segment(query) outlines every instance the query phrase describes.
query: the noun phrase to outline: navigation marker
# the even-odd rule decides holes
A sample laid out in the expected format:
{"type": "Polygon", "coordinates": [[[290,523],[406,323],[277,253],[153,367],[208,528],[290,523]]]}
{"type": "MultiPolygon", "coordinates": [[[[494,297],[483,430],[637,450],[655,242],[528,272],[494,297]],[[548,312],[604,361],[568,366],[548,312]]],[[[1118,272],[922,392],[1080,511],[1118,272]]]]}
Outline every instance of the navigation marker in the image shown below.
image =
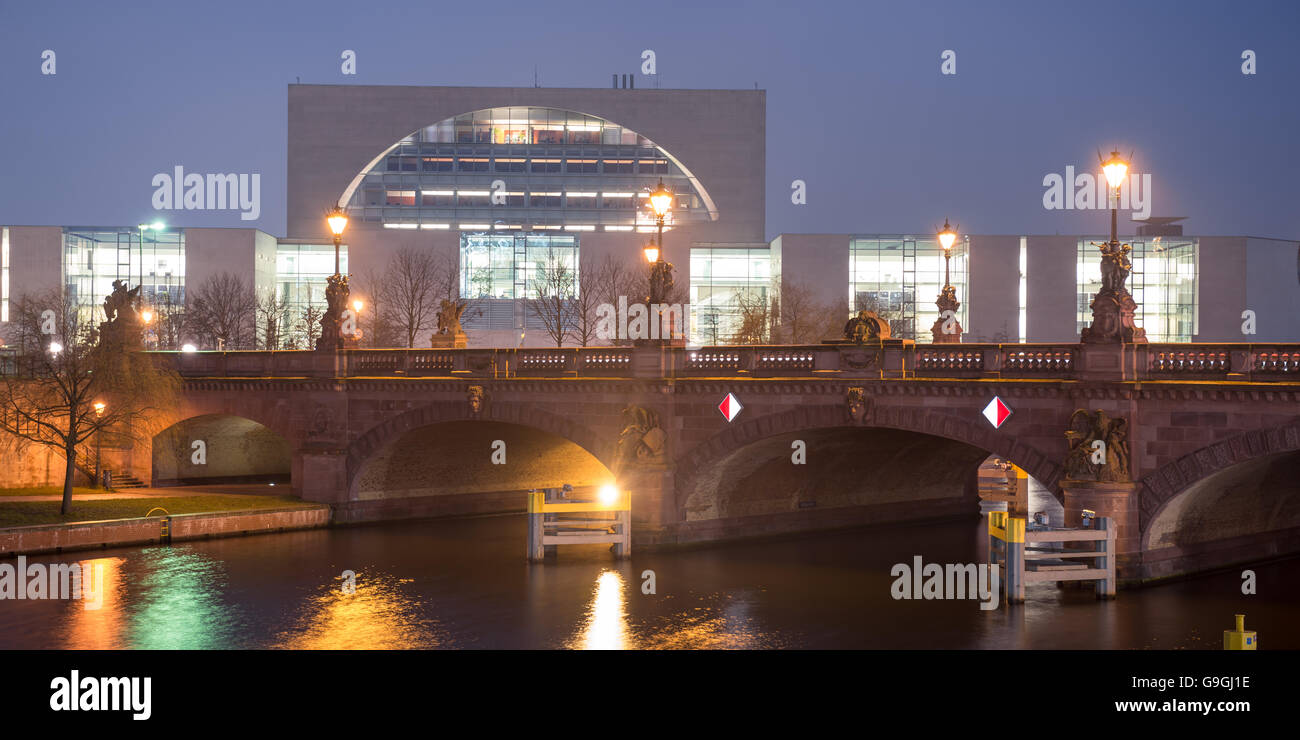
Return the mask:
{"type": "Polygon", "coordinates": [[[729,422],[733,421],[735,417],[739,414],[743,407],[733,394],[729,393],[717,407],[727,420],[729,422]]]}
{"type": "Polygon", "coordinates": [[[995,396],[983,410],[982,414],[995,428],[999,428],[1007,419],[1011,415],[1012,411],[1000,398],[995,396]]]}

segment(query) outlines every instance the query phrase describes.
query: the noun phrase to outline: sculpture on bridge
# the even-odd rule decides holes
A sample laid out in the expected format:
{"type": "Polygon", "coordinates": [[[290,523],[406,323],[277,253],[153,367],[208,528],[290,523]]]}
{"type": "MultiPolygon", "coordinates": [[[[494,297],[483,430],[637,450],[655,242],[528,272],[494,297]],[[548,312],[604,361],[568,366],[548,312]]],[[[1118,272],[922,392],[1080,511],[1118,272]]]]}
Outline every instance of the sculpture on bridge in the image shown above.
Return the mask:
{"type": "Polygon", "coordinates": [[[857,315],[847,322],[844,329],[844,338],[855,343],[876,342],[891,338],[891,329],[888,322],[873,311],[867,310],[860,310],[857,315]]]}
{"type": "Polygon", "coordinates": [[[1065,478],[1072,480],[1093,480],[1101,482],[1121,482],[1130,480],[1130,462],[1127,436],[1128,428],[1127,421],[1121,417],[1112,418],[1104,411],[1099,409],[1092,413],[1080,408],[1072,414],[1066,436],[1070,448],[1064,466],[1065,478]]]}
{"type": "Polygon", "coordinates": [[[467,398],[470,409],[471,416],[475,417],[479,416],[483,408],[486,396],[484,387],[480,385],[471,385],[467,390],[467,398]]]}
{"type": "Polygon", "coordinates": [[[103,305],[106,321],[99,325],[101,346],[119,349],[138,349],[143,346],[143,322],[138,312],[141,286],[128,290],[124,281],[114,280],[112,284],[113,291],[105,297],[103,305]]]}
{"type": "Polygon", "coordinates": [[[660,426],[660,418],[655,410],[629,404],[622,409],[621,414],[623,426],[618,443],[618,459],[628,462],[654,462],[662,460],[666,441],[666,434],[660,426]]]}
{"type": "Polygon", "coordinates": [[[1088,343],[1146,343],[1145,330],[1135,324],[1136,304],[1125,285],[1133,266],[1129,256],[1131,247],[1116,240],[1102,243],[1092,243],[1101,251],[1101,288],[1094,296],[1090,306],[1094,317],[1090,325],[1081,331],[1081,341],[1088,343]]]}
{"type": "Polygon", "coordinates": [[[863,387],[849,387],[846,396],[846,408],[851,421],[855,424],[862,424],[869,414],[871,403],[871,399],[867,396],[863,387]]]}
{"type": "Polygon", "coordinates": [[[460,320],[468,305],[466,300],[449,300],[443,299],[440,303],[440,308],[436,313],[437,328],[431,337],[431,346],[435,348],[450,348],[461,349],[467,347],[467,337],[462,328],[460,320]]]}

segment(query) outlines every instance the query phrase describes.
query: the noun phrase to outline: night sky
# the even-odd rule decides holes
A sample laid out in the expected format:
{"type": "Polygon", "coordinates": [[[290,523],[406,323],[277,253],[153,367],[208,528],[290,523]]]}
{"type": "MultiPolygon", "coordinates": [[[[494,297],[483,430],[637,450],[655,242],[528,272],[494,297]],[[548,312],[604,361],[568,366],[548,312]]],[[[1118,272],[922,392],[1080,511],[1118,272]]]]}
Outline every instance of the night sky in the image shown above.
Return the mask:
{"type": "MultiPolygon", "coordinates": [[[[543,87],[609,87],[611,74],[638,72],[643,48],[656,51],[660,87],[767,89],[767,232],[928,233],[948,215],[967,233],[1100,233],[1109,228],[1102,212],[1045,210],[1043,177],[1071,166],[1096,171],[1096,149],[1134,151],[1134,171],[1153,173],[1152,216],[1187,216],[1186,233],[1300,237],[1300,186],[1296,176],[1300,122],[1300,4],[1293,2],[759,2],[726,4],[697,2],[323,2],[115,3],[3,2],[0,14],[0,224],[131,225],[160,217],[177,226],[255,226],[278,236],[285,233],[286,85],[294,83],[532,86],[536,70],[543,87]],[[237,211],[154,212],[152,176],[178,165],[190,172],[262,173],[261,219],[241,222],[237,211]],[[790,182],[799,177],[807,182],[808,204],[790,203],[790,182]],[[357,75],[340,74],[342,50],[357,51],[357,75]],[[941,52],[955,50],[957,75],[940,75],[941,52]],[[40,74],[44,49],[57,53],[57,75],[40,74]],[[1258,74],[1243,76],[1241,54],[1256,52],[1258,74]]],[[[655,79],[638,76],[637,87],[653,87],[655,79]]]]}

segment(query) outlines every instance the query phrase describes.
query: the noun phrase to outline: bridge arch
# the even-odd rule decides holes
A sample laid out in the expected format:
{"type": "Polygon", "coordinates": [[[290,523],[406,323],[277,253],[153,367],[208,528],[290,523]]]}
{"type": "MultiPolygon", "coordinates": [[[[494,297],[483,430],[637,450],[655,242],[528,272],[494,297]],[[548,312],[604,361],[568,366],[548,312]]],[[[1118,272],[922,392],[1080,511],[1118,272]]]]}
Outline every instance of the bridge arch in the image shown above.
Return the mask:
{"type": "Polygon", "coordinates": [[[614,444],[606,441],[594,431],[568,418],[543,410],[532,404],[488,399],[476,414],[466,401],[438,401],[414,408],[376,424],[350,444],[347,449],[348,500],[357,500],[360,473],[368,461],[383,449],[408,433],[426,427],[457,422],[493,422],[534,429],[576,445],[609,470],[614,470],[614,444]]]}
{"type": "Polygon", "coordinates": [[[260,422],[242,415],[216,412],[209,412],[185,416],[161,428],[152,436],[150,446],[150,476],[152,485],[159,486],[214,483],[293,483],[293,445],[284,434],[260,422]]]}
{"type": "MultiPolygon", "coordinates": [[[[843,446],[852,435],[856,444],[876,444],[889,439],[888,431],[908,432],[908,438],[895,440],[893,451],[913,461],[922,459],[916,445],[940,443],[944,448],[936,453],[950,458],[962,472],[973,474],[979,463],[992,454],[1014,462],[1050,489],[1059,500],[1062,496],[1058,483],[1061,477],[1060,466],[1036,448],[938,410],[877,407],[856,424],[850,417],[843,403],[806,405],[749,419],[732,425],[677,459],[675,487],[678,516],[685,522],[700,505],[690,499],[696,493],[716,486],[729,464],[734,467],[748,455],[765,456],[775,461],[777,454],[784,455],[785,469],[789,470],[791,449],[785,441],[803,437],[816,437],[822,442],[843,446]]],[[[757,464],[757,458],[747,464],[757,464]]]]}
{"type": "Polygon", "coordinates": [[[1153,471],[1141,479],[1141,499],[1140,524],[1144,549],[1154,546],[1163,529],[1154,525],[1169,513],[1172,506],[1187,506],[1186,495],[1200,495],[1208,490],[1206,482],[1218,478],[1218,483],[1227,483],[1222,474],[1245,471],[1253,463],[1278,459],[1292,453],[1300,452],[1300,418],[1272,428],[1250,431],[1227,438],[1185,455],[1153,471]]]}

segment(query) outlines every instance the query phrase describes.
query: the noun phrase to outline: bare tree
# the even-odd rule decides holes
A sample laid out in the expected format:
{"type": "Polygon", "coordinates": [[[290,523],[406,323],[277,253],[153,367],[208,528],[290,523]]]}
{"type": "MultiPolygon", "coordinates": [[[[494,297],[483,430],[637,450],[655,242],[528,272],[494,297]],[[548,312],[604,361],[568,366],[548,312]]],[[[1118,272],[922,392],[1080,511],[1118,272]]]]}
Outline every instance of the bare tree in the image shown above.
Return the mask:
{"type": "Polygon", "coordinates": [[[15,358],[14,373],[0,375],[0,430],[26,441],[60,450],[66,459],[61,514],[69,514],[79,449],[105,430],[129,439],[145,439],[155,431],[153,422],[156,412],[170,405],[179,389],[179,378],[149,355],[101,344],[95,329],[82,323],[77,306],[56,290],[34,297],[24,296],[13,303],[12,319],[23,339],[15,358]]]}
{"type": "Polygon", "coordinates": [[[296,335],[293,340],[293,348],[297,348],[301,339],[307,349],[313,349],[320,334],[321,328],[320,323],[326,311],[315,304],[309,302],[299,315],[296,327],[296,335]]]}
{"type": "Polygon", "coordinates": [[[603,269],[610,263],[611,257],[606,255],[604,263],[597,263],[595,259],[590,257],[581,257],[577,279],[577,295],[573,303],[573,322],[571,337],[581,346],[586,347],[599,338],[597,334],[599,313],[602,304],[616,306],[617,302],[605,300],[601,292],[601,278],[603,269]]]}
{"type": "Polygon", "coordinates": [[[832,310],[828,306],[817,301],[815,292],[805,283],[791,282],[782,286],[780,295],[777,300],[779,325],[773,336],[773,341],[789,344],[808,344],[815,343],[828,336],[825,332],[827,321],[827,313],[832,310]]]}
{"type": "Polygon", "coordinates": [[[157,339],[157,349],[164,350],[179,350],[182,346],[186,337],[187,317],[185,306],[181,302],[173,300],[173,295],[171,291],[160,293],[153,307],[155,318],[155,331],[157,339]]]}
{"type": "Polygon", "coordinates": [[[215,348],[234,349],[250,349],[254,342],[257,307],[257,298],[251,286],[241,277],[229,272],[223,272],[209,277],[190,293],[187,301],[188,321],[191,329],[215,348]]]}
{"type": "Polygon", "coordinates": [[[440,266],[433,252],[409,248],[400,249],[390,262],[382,280],[382,287],[379,291],[389,318],[396,332],[408,348],[415,348],[417,339],[424,330],[432,328],[443,287],[443,279],[439,274],[440,266]]]}
{"type": "Polygon", "coordinates": [[[363,296],[366,302],[359,319],[362,330],[362,342],[367,346],[373,348],[389,348],[399,346],[401,339],[393,323],[393,318],[384,289],[384,274],[369,268],[358,276],[354,284],[355,288],[353,295],[363,296]]]}
{"type": "Polygon", "coordinates": [[[766,296],[756,291],[740,291],[735,296],[733,301],[739,315],[740,322],[730,339],[732,344],[764,344],[769,341],[773,320],[773,304],[766,296]]]}
{"type": "Polygon", "coordinates": [[[561,347],[575,325],[575,294],[577,286],[577,277],[574,268],[557,258],[554,252],[549,252],[545,260],[535,262],[533,266],[533,278],[526,304],[528,311],[540,321],[548,335],[561,347]]]}
{"type": "MultiPolygon", "coordinates": [[[[628,304],[639,303],[644,299],[643,293],[648,291],[648,281],[639,263],[631,263],[627,260],[608,254],[602,258],[594,275],[594,287],[599,302],[617,308],[620,304],[619,298],[624,298],[628,304]]],[[[620,337],[616,334],[610,344],[618,345],[631,344],[631,338],[620,337]]]]}
{"type": "Polygon", "coordinates": [[[257,300],[256,308],[257,322],[257,338],[262,348],[272,350],[281,349],[285,339],[285,325],[288,319],[289,307],[287,300],[281,297],[273,287],[262,290],[257,300]]]}

